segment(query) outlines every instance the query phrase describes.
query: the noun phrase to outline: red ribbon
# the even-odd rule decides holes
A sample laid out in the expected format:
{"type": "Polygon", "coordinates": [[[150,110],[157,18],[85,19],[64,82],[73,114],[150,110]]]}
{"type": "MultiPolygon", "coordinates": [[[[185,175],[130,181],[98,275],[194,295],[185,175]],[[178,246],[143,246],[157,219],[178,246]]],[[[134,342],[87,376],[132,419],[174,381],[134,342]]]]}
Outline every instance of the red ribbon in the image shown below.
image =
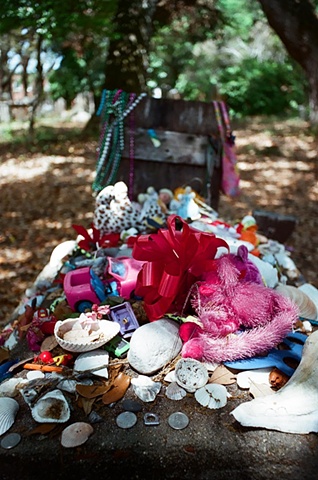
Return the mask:
{"type": "Polygon", "coordinates": [[[167,229],[160,229],[157,233],[139,236],[133,248],[133,257],[137,260],[146,261],[138,275],[135,293],[143,299],[146,313],[150,321],[161,318],[167,312],[173,303],[176,310],[181,310],[184,301],[191,286],[200,278],[202,274],[212,269],[212,265],[218,248],[223,247],[229,250],[228,244],[222,239],[216,238],[214,234],[198,231],[191,227],[180,217],[176,215],[170,215],[167,221],[167,229]],[[178,228],[177,221],[182,227],[178,228]]]}

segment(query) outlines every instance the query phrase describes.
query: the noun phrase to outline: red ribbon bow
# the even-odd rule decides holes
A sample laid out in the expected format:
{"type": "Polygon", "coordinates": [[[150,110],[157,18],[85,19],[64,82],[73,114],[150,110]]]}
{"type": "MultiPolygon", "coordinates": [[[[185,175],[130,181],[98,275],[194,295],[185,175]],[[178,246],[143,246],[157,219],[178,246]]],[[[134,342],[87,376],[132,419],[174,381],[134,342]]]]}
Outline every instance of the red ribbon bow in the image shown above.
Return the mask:
{"type": "Polygon", "coordinates": [[[176,215],[170,215],[167,221],[167,229],[160,229],[157,233],[139,236],[133,248],[133,257],[137,260],[146,261],[138,275],[135,293],[143,298],[146,312],[150,321],[161,318],[169,309],[173,303],[176,310],[182,306],[190,287],[198,280],[203,273],[210,270],[218,248],[223,246],[229,251],[229,246],[224,240],[216,238],[214,234],[198,231],[191,227],[180,217],[176,215]],[[177,228],[177,221],[181,227],[177,228]]]}

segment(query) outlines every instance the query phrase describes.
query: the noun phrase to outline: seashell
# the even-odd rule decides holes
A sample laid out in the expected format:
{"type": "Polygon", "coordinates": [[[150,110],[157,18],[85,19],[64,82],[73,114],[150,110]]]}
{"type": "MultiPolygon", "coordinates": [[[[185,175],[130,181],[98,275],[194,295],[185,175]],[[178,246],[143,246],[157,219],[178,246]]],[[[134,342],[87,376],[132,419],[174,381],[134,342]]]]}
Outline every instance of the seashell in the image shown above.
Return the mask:
{"type": "Polygon", "coordinates": [[[107,379],[108,377],[108,372],[109,354],[106,350],[98,349],[93,351],[80,354],[77,358],[74,363],[74,373],[91,373],[95,375],[103,377],[107,379]]]}
{"type": "Polygon", "coordinates": [[[26,375],[28,380],[41,379],[45,378],[45,374],[43,372],[35,370],[32,370],[26,373],[28,374],[26,375]]]}
{"type": "Polygon", "coordinates": [[[236,377],[238,387],[242,389],[249,389],[252,382],[259,384],[265,384],[270,386],[269,376],[272,370],[272,366],[268,368],[253,370],[249,370],[243,371],[238,373],[236,377]]]}
{"type": "Polygon", "coordinates": [[[196,399],[202,406],[207,407],[211,409],[218,409],[224,407],[227,403],[228,394],[225,386],[223,385],[210,383],[200,388],[195,391],[194,395],[196,399]]]}
{"type": "Polygon", "coordinates": [[[35,404],[31,409],[31,413],[34,420],[40,423],[63,423],[69,420],[70,416],[70,410],[69,405],[65,397],[61,391],[56,389],[42,396],[35,404]]]}
{"type": "Polygon", "coordinates": [[[0,397],[9,397],[13,398],[14,397],[19,393],[19,389],[26,385],[29,382],[25,379],[13,377],[8,379],[4,381],[0,384],[0,397]]]}
{"type": "Polygon", "coordinates": [[[84,444],[93,433],[94,431],[93,427],[89,424],[85,422],[77,422],[72,424],[67,427],[62,431],[61,440],[61,445],[67,448],[72,448],[84,444]]]}
{"type": "Polygon", "coordinates": [[[275,290],[282,295],[290,299],[298,306],[299,310],[299,317],[309,320],[316,320],[318,312],[315,304],[307,294],[302,290],[296,287],[289,285],[278,285],[275,290]]]}
{"type": "Polygon", "coordinates": [[[171,382],[167,388],[166,389],[166,396],[171,400],[180,400],[186,396],[187,394],[186,390],[181,387],[177,382],[171,382]]]}
{"type": "Polygon", "coordinates": [[[164,378],[164,382],[165,381],[170,383],[171,382],[176,382],[176,379],[175,370],[172,370],[166,374],[164,378]]]}
{"type": "Polygon", "coordinates": [[[318,331],[314,331],[307,339],[304,346],[300,363],[292,376],[286,384],[276,394],[256,398],[249,402],[242,403],[231,412],[235,419],[244,426],[249,427],[259,427],[289,433],[303,434],[313,432],[318,432],[318,331]]]}
{"type": "Polygon", "coordinates": [[[97,349],[107,343],[119,333],[120,327],[119,323],[107,320],[99,320],[95,321],[87,318],[85,314],[81,314],[77,319],[72,318],[62,321],[57,321],[54,328],[54,334],[57,342],[64,350],[75,352],[85,352],[97,349]]]}
{"type": "Polygon", "coordinates": [[[175,372],[177,383],[187,391],[192,393],[199,388],[203,387],[208,381],[208,371],[206,367],[202,363],[197,360],[189,358],[181,358],[176,365],[175,372]]]}
{"type": "Polygon", "coordinates": [[[76,380],[68,379],[63,379],[57,384],[57,388],[66,392],[71,393],[75,393],[76,391],[76,387],[78,383],[76,380]]]}
{"type": "Polygon", "coordinates": [[[8,431],[13,424],[15,420],[16,415],[19,409],[19,405],[17,401],[12,398],[8,397],[1,397],[0,400],[0,435],[1,435],[8,431]]]}
{"type": "Polygon", "coordinates": [[[306,294],[312,301],[315,305],[318,312],[318,289],[312,285],[308,283],[304,283],[298,287],[298,289],[306,294]]]}
{"type": "Polygon", "coordinates": [[[160,391],[162,386],[160,382],[155,382],[148,377],[143,375],[139,375],[138,377],[132,379],[131,382],[133,389],[135,393],[142,401],[146,402],[150,402],[154,400],[160,391]]]}

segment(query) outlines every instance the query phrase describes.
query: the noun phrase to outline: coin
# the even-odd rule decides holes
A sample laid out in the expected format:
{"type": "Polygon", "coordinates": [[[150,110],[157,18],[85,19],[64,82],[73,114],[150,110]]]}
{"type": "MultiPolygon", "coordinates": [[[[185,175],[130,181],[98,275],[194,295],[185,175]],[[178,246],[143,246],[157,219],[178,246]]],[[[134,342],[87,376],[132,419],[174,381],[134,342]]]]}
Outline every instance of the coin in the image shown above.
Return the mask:
{"type": "Polygon", "coordinates": [[[21,438],[20,434],[16,433],[11,433],[2,438],[1,443],[1,447],[5,449],[9,449],[13,448],[18,445],[19,441],[20,443],[21,438]]]}
{"type": "Polygon", "coordinates": [[[118,415],[116,419],[117,426],[121,428],[126,429],[133,427],[136,423],[137,421],[137,417],[134,412],[126,411],[118,415]]]}
{"type": "Polygon", "coordinates": [[[179,430],[183,429],[187,427],[189,423],[189,418],[184,413],[180,412],[175,412],[169,416],[168,421],[169,425],[174,429],[179,430]]]}

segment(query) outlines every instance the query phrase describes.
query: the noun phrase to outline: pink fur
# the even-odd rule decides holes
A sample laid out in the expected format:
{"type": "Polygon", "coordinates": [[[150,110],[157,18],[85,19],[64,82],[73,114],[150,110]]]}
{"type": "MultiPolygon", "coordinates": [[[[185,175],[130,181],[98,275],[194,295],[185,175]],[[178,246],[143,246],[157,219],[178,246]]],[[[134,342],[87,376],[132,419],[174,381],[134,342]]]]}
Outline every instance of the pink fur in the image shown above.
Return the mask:
{"type": "Polygon", "coordinates": [[[251,357],[266,352],[281,342],[292,329],[298,318],[298,309],[295,304],[272,289],[260,284],[240,280],[240,272],[233,263],[229,255],[225,255],[218,260],[217,276],[211,274],[212,283],[204,282],[197,284],[197,289],[191,301],[192,305],[196,311],[202,324],[202,331],[194,338],[189,339],[184,345],[182,351],[182,356],[194,358],[199,360],[219,362],[251,357]]]}

